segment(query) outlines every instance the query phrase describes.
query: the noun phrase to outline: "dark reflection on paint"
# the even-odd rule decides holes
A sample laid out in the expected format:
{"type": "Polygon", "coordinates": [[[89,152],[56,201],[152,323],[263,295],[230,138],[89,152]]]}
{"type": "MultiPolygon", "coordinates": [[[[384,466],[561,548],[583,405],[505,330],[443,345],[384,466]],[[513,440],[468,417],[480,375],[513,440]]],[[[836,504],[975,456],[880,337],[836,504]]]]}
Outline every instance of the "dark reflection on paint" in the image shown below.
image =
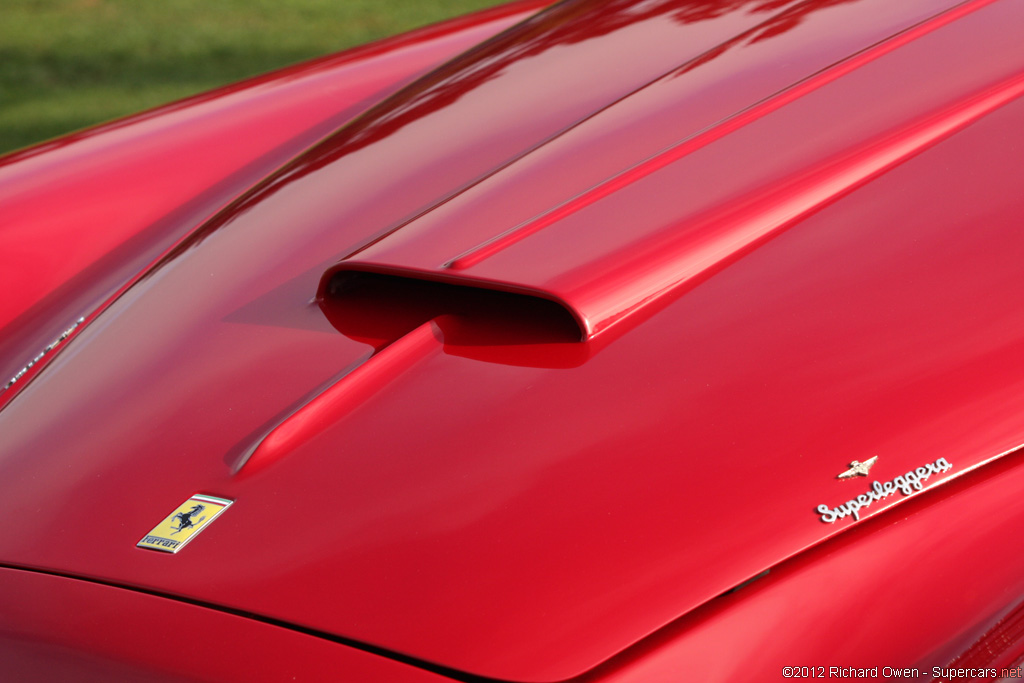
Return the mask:
{"type": "MultiPolygon", "coordinates": [[[[763,41],[783,34],[799,26],[810,14],[833,6],[855,2],[860,0],[815,0],[817,1],[803,3],[780,12],[764,22],[688,62],[673,73],[672,77],[678,77],[714,60],[734,48],[763,41]]],[[[766,2],[761,5],[769,10],[789,3],[785,2],[766,2]]],[[[722,4],[744,4],[741,2],[723,2],[722,4]]]]}
{"type": "Polygon", "coordinates": [[[699,57],[696,62],[705,63],[736,45],[764,40],[778,36],[796,27],[810,14],[835,5],[855,2],[859,0],[813,0],[797,4],[792,0],[664,0],[649,2],[630,0],[582,0],[560,4],[536,16],[512,32],[467,55],[404,91],[401,97],[391,100],[346,128],[337,138],[341,143],[316,164],[321,165],[385,137],[424,115],[450,105],[469,92],[498,77],[514,62],[541,54],[555,47],[584,42],[663,16],[680,24],[691,24],[718,18],[731,13],[761,13],[778,12],[739,37],[699,57]]]}
{"type": "MultiPolygon", "coordinates": [[[[361,148],[392,133],[424,115],[453,104],[467,93],[500,76],[512,63],[537,56],[555,47],[585,42],[663,16],[680,24],[690,24],[714,19],[733,12],[769,12],[793,4],[795,0],[707,0],[639,2],[635,0],[579,0],[560,4],[522,24],[518,29],[467,55],[404,91],[402,98],[393,100],[345,129],[343,143],[328,156],[333,159],[361,148]]],[[[786,30],[797,25],[801,19],[798,15],[786,23],[786,30]]],[[[812,6],[855,0],[827,0],[823,3],[808,3],[812,6]]],[[[809,11],[806,5],[799,5],[801,16],[809,11]]],[[[783,32],[776,30],[771,35],[783,32]]]]}
{"type": "MultiPolygon", "coordinates": [[[[264,180],[176,247],[163,260],[164,264],[203,242],[205,238],[289,184],[329,167],[344,157],[392,135],[408,125],[449,107],[471,92],[501,76],[518,61],[539,55],[555,47],[586,42],[642,23],[663,18],[682,25],[711,21],[731,14],[766,15],[750,29],[654,78],[682,75],[744,45],[777,37],[796,27],[814,13],[838,5],[859,2],[854,0],[572,0],[553,6],[457,58],[366,112],[264,180]]],[[[379,226],[379,232],[355,251],[382,238],[447,197],[439,196],[427,204],[408,207],[394,223],[379,226]]],[[[510,160],[500,158],[480,169],[480,173],[510,160]]],[[[452,192],[469,178],[454,178],[452,192]]],[[[523,141],[523,151],[538,143],[542,140],[523,141]]],[[[574,122],[560,122],[559,129],[574,122]]],[[[509,84],[521,88],[523,84],[509,84]]]]}
{"type": "Polygon", "coordinates": [[[243,210],[292,180],[305,176],[394,133],[413,122],[455,103],[468,93],[497,78],[517,61],[538,55],[555,47],[579,43],[601,37],[644,21],[663,17],[681,24],[691,24],[716,19],[731,13],[775,13],[750,30],[680,66],[676,73],[685,73],[716,58],[732,48],[776,37],[798,26],[809,15],[836,5],[856,2],[860,0],[808,0],[802,3],[791,0],[662,0],[641,3],[634,0],[579,0],[559,4],[475,49],[412,85],[351,123],[300,158],[242,201],[236,209],[243,210]]]}
{"type": "Polygon", "coordinates": [[[445,353],[487,362],[527,367],[566,368],[579,366],[591,355],[592,345],[580,342],[581,330],[569,311],[557,302],[534,296],[375,273],[345,271],[331,277],[320,299],[321,310],[335,329],[355,341],[371,345],[379,351],[428,321],[435,320],[443,335],[445,353]]]}

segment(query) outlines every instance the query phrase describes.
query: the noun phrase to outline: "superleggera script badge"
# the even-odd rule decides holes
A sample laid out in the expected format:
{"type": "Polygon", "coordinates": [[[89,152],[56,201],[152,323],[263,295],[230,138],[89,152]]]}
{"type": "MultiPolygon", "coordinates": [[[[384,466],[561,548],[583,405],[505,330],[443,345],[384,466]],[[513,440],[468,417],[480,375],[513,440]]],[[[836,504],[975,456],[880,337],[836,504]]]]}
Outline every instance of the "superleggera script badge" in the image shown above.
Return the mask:
{"type": "Polygon", "coordinates": [[[934,474],[947,472],[953,466],[944,458],[939,458],[935,462],[924,465],[886,482],[875,481],[868,492],[861,494],[837,507],[830,508],[825,504],[818,505],[816,509],[823,523],[833,523],[837,520],[851,515],[856,520],[860,520],[859,513],[861,509],[870,506],[872,502],[881,500],[898,492],[904,495],[909,495],[915,491],[922,490],[924,481],[934,474]]]}

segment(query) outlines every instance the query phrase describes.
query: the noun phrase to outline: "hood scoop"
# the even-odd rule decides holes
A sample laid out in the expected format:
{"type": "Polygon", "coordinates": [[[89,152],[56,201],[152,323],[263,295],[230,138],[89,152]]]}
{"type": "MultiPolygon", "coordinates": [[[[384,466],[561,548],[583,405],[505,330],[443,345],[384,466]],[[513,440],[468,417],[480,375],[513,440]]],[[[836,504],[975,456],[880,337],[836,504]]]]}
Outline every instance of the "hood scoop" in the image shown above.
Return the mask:
{"type": "Polygon", "coordinates": [[[415,364],[440,353],[489,363],[534,368],[568,368],[580,366],[594,351],[591,345],[580,343],[582,329],[572,312],[559,302],[533,295],[364,271],[344,270],[329,272],[322,281],[318,298],[320,308],[333,327],[351,340],[372,347],[372,351],[343,370],[338,376],[306,397],[243,452],[231,468],[237,475],[250,475],[299,448],[331,426],[343,420],[370,397],[378,393],[415,364]]]}
{"type": "Polygon", "coordinates": [[[478,286],[476,282],[455,283],[343,268],[328,271],[322,280],[318,298],[322,312],[337,330],[351,339],[371,345],[379,351],[426,322],[444,317],[442,324],[459,346],[470,347],[516,346],[578,342],[586,337],[583,322],[575,317],[574,311],[560,301],[533,293],[513,292],[478,286]]]}
{"type": "Polygon", "coordinates": [[[458,194],[348,254],[339,267],[402,274],[476,286],[528,292],[565,304],[588,340],[658,302],[692,288],[812,214],[1020,96],[1024,89],[1018,72],[985,56],[986,79],[950,79],[918,53],[933,49],[953,50],[964,42],[951,24],[985,5],[971,2],[869,47],[698,129],[667,124],[658,140],[646,139],[640,106],[679,116],[697,102],[689,79],[666,77],[619,101],[458,194]],[[865,100],[894,103],[865,117],[850,117],[865,100]],[[929,84],[913,101],[905,98],[906,82],[929,84]],[[594,149],[631,151],[604,154],[610,159],[590,158],[594,149]],[[828,130],[828,135],[802,136],[805,129],[828,130]],[[565,179],[586,177],[585,188],[565,179]]]}

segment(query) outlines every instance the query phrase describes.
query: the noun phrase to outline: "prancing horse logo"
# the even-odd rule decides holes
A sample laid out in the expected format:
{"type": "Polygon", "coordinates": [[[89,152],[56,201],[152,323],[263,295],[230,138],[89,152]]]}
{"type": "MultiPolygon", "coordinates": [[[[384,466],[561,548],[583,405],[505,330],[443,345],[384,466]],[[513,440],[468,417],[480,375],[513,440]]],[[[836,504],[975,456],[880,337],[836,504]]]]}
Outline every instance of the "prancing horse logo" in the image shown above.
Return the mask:
{"type": "Polygon", "coordinates": [[[170,521],[181,520],[170,535],[174,535],[183,530],[194,526],[202,522],[206,517],[205,515],[193,521],[193,517],[199,514],[205,510],[205,506],[200,504],[192,506],[191,511],[175,514],[170,521]]]}
{"type": "Polygon", "coordinates": [[[234,501],[227,499],[200,493],[196,493],[174,509],[155,527],[135,545],[140,548],[173,554],[178,552],[229,507],[234,501]]]}

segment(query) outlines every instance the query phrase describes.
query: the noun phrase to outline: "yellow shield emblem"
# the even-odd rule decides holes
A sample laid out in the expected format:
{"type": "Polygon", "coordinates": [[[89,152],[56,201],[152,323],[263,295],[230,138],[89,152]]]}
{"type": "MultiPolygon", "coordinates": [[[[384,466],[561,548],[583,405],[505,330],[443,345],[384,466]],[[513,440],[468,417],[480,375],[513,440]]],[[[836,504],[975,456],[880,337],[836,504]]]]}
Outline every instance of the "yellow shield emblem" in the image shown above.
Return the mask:
{"type": "Polygon", "coordinates": [[[176,553],[231,505],[233,501],[208,495],[196,494],[187,500],[138,542],[137,547],[172,553],[176,553]]]}

